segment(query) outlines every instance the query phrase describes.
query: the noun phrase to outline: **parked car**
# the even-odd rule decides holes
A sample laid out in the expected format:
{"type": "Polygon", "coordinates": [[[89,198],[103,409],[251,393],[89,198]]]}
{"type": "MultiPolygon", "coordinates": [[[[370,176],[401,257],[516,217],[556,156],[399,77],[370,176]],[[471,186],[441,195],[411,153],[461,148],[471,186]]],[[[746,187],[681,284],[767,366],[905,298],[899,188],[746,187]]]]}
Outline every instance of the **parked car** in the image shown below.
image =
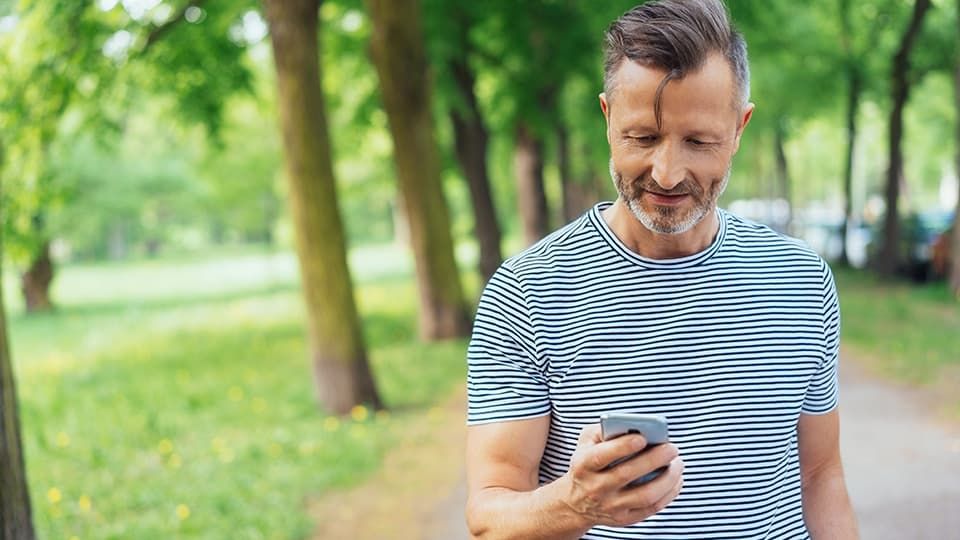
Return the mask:
{"type": "Polygon", "coordinates": [[[932,271],[935,277],[945,277],[949,274],[952,258],[952,244],[953,226],[939,235],[932,248],[932,271]]]}
{"type": "MultiPolygon", "coordinates": [[[[927,281],[943,276],[945,271],[940,262],[944,258],[943,251],[949,247],[949,235],[944,234],[951,228],[954,212],[934,210],[911,213],[901,221],[901,226],[899,247],[900,265],[897,270],[899,274],[919,282],[927,281]],[[934,264],[936,252],[937,264],[934,264]]],[[[883,237],[882,222],[880,222],[874,238],[879,239],[869,247],[871,266],[876,266],[876,262],[882,247],[881,243],[883,237]]]]}

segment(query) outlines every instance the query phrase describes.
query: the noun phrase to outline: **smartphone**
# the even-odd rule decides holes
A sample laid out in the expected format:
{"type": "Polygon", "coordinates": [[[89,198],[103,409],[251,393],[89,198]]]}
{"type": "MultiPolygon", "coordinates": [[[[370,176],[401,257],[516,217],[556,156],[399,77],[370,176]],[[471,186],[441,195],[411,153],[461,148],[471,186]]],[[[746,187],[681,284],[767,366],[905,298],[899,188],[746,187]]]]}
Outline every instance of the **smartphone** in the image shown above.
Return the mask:
{"type": "MultiPolygon", "coordinates": [[[[640,433],[647,441],[649,447],[665,443],[669,441],[668,424],[666,417],[659,415],[652,415],[621,413],[606,413],[601,416],[601,430],[603,440],[609,440],[628,433],[640,433]]],[[[627,488],[639,486],[656,478],[665,471],[667,467],[661,467],[634,480],[627,484],[627,488]]],[[[615,460],[607,468],[612,468],[638,455],[638,453],[615,460]]]]}

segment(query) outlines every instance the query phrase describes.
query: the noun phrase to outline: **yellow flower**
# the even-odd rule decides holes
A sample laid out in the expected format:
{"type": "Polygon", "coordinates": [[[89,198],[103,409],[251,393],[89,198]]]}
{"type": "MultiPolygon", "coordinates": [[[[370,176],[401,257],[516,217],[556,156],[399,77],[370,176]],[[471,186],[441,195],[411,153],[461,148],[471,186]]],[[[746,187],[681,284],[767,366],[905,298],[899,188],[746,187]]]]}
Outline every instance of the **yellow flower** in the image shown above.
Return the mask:
{"type": "Polygon", "coordinates": [[[182,463],[181,457],[178,454],[174,453],[169,457],[168,464],[171,468],[177,469],[181,467],[182,463]]]}
{"type": "Polygon", "coordinates": [[[220,450],[219,455],[221,462],[226,463],[231,463],[234,459],[234,454],[232,450],[228,448],[224,448],[220,450]]]}
{"type": "Polygon", "coordinates": [[[54,487],[49,489],[47,493],[47,497],[50,503],[55,504],[59,503],[62,499],[62,493],[58,488],[54,487]]]}
{"type": "Polygon", "coordinates": [[[334,432],[338,430],[340,426],[340,422],[338,418],[333,416],[327,417],[324,421],[324,429],[329,432],[334,432]]]}
{"type": "Polygon", "coordinates": [[[59,432],[56,437],[56,442],[59,447],[64,448],[69,446],[71,441],[69,435],[64,432],[59,432]]]}
{"type": "Polygon", "coordinates": [[[235,386],[230,388],[228,392],[229,398],[233,401],[241,401],[244,396],[244,391],[239,387],[235,386]]]}
{"type": "Polygon", "coordinates": [[[69,540],[79,540],[79,537],[74,535],[69,538],[69,540]]]}
{"type": "Polygon", "coordinates": [[[78,501],[78,505],[81,511],[86,512],[90,510],[92,506],[92,502],[90,497],[86,495],[82,495],[78,501]]]}
{"type": "Polygon", "coordinates": [[[278,443],[274,442],[268,446],[268,452],[271,457],[279,457],[282,453],[282,447],[278,443]]]}
{"type": "Polygon", "coordinates": [[[158,451],[162,454],[168,454],[172,452],[173,448],[172,442],[168,439],[162,439],[158,445],[158,451]]]}
{"type": "Polygon", "coordinates": [[[211,441],[211,446],[214,450],[218,450],[224,447],[225,445],[225,440],[221,437],[214,437],[211,441]]]}
{"type": "Polygon", "coordinates": [[[367,419],[369,415],[368,409],[362,405],[357,405],[352,408],[350,412],[351,416],[354,421],[361,422],[367,419]]]}
{"type": "Polygon", "coordinates": [[[176,508],[176,514],[178,518],[182,521],[187,519],[191,514],[190,510],[188,506],[184,504],[179,504],[176,508]]]}
{"type": "Polygon", "coordinates": [[[252,400],[252,409],[256,412],[264,412],[267,408],[267,401],[260,397],[257,397],[252,400]]]}

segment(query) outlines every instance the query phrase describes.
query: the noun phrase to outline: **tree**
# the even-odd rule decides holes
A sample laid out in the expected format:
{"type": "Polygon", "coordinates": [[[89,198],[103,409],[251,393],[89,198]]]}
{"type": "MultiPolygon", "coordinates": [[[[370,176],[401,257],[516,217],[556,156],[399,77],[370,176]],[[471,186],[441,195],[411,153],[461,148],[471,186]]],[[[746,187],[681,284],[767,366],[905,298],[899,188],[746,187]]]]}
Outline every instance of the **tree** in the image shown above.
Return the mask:
{"type": "MultiPolygon", "coordinates": [[[[958,190],[958,198],[952,228],[952,245],[949,251],[951,258],[949,265],[950,270],[949,279],[949,286],[955,298],[960,299],[960,190],[958,190]]],[[[954,93],[956,108],[956,136],[955,140],[956,164],[956,173],[960,181],[960,54],[956,54],[954,72],[954,93]]],[[[958,0],[956,17],[957,27],[958,45],[960,45],[960,0],[958,0]]],[[[954,50],[960,50],[960,46],[954,50]]]]}
{"type": "Polygon", "coordinates": [[[382,406],[369,367],[347,261],[342,219],[338,205],[321,80],[318,44],[318,12],[321,0],[264,0],[277,77],[277,100],[286,164],[290,207],[294,225],[303,292],[307,309],[311,354],[320,397],[324,405],[334,413],[344,413],[358,403],[369,403],[378,408],[382,406]]]}
{"type": "Polygon", "coordinates": [[[900,227],[898,211],[898,205],[903,175],[902,137],[903,133],[903,112],[909,96],[910,86],[910,54],[923,23],[924,18],[931,5],[931,0],[915,0],[912,16],[907,27],[902,35],[899,46],[893,58],[891,76],[891,96],[892,100],[889,121],[888,162],[885,193],[886,213],[884,220],[884,241],[881,251],[878,269],[882,275],[892,276],[897,272],[900,262],[899,244],[900,240],[900,227]]]}
{"type": "MultiPolygon", "coordinates": [[[[3,297],[3,287],[0,285],[0,540],[33,540],[34,534],[31,517],[31,509],[20,434],[19,418],[14,377],[7,335],[5,312],[3,297]]],[[[2,273],[2,242],[0,242],[0,276],[2,273]]],[[[0,141],[0,168],[3,163],[3,147],[0,141]]]]}
{"type": "Polygon", "coordinates": [[[13,263],[26,265],[22,286],[28,311],[52,307],[49,289],[56,271],[50,252],[50,240],[59,232],[52,228],[54,208],[71,191],[50,171],[50,151],[61,134],[63,117],[75,111],[90,132],[116,133],[140,87],[147,87],[172,96],[183,119],[203,122],[215,137],[227,95],[249,89],[249,73],[240,61],[245,46],[232,40],[228,31],[247,7],[248,2],[227,0],[182,0],[146,8],[124,2],[108,8],[100,2],[64,0],[29,0],[18,3],[14,30],[0,43],[5,85],[0,90],[0,120],[4,125],[11,157],[4,171],[8,187],[4,202],[7,207],[4,223],[18,257],[13,263]]]}
{"type": "Polygon", "coordinates": [[[846,241],[850,223],[853,218],[853,186],[854,154],[858,133],[858,115],[865,86],[870,83],[869,58],[875,54],[882,29],[886,28],[887,11],[891,6],[886,2],[880,9],[859,15],[856,20],[867,20],[869,24],[866,30],[855,29],[851,15],[853,8],[850,0],[839,0],[838,4],[840,24],[838,32],[844,77],[847,85],[846,92],[845,117],[846,143],[843,187],[844,199],[844,216],[841,232],[841,250],[838,261],[839,265],[849,265],[849,260],[846,241]],[[865,35],[865,39],[858,39],[861,35],[865,35]]]}
{"type": "Polygon", "coordinates": [[[428,66],[420,21],[420,6],[417,0],[367,0],[366,4],[372,20],[370,50],[380,83],[381,94],[394,146],[394,158],[400,193],[406,212],[414,255],[420,299],[420,336],[426,339],[438,339],[462,336],[469,332],[469,321],[459,274],[455,261],[448,209],[442,191],[439,147],[435,140],[428,66]]]}
{"type": "Polygon", "coordinates": [[[482,113],[476,91],[477,76],[471,64],[476,55],[476,48],[470,33],[480,17],[481,11],[476,4],[442,1],[427,3],[425,13],[429,15],[425,22],[433,23],[426,34],[433,39],[443,74],[438,82],[438,90],[446,95],[453,134],[455,155],[469,188],[474,217],[474,227],[479,249],[479,272],[484,283],[492,276],[502,261],[501,245],[501,231],[494,206],[487,162],[490,133],[482,113]]]}

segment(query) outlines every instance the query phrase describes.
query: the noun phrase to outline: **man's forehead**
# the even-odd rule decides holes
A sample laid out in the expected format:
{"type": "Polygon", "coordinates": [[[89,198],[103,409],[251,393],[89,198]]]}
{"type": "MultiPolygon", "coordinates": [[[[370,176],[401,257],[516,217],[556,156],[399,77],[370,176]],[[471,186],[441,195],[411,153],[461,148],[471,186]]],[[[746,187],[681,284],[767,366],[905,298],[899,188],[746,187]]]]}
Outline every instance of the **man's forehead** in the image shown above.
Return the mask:
{"type": "MultiPolygon", "coordinates": [[[[738,109],[733,74],[729,64],[721,54],[717,53],[708,57],[699,68],[667,82],[663,88],[660,97],[662,109],[671,108],[673,113],[688,109],[713,116],[737,115],[738,109]]],[[[670,73],[665,69],[646,66],[638,62],[625,59],[615,72],[614,85],[607,99],[611,106],[616,102],[618,113],[637,117],[654,116],[653,110],[657,97],[657,90],[670,73]]]]}

